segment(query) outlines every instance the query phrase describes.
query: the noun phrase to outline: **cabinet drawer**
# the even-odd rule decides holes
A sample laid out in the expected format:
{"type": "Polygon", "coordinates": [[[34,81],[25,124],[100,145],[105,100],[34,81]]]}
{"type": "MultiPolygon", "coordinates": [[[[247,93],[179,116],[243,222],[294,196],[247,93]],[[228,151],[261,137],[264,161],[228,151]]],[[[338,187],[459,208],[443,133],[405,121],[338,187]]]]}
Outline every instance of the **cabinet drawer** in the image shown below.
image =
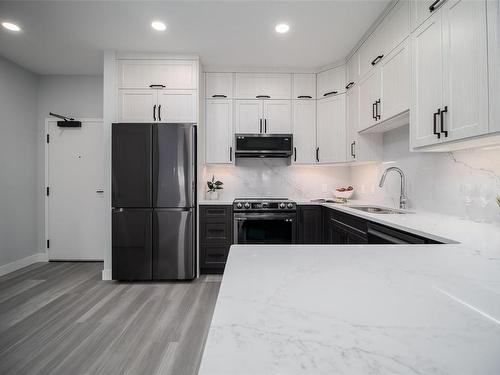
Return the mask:
{"type": "Polygon", "coordinates": [[[221,218],[225,217],[229,219],[230,221],[231,210],[231,206],[218,205],[214,205],[212,206],[200,206],[200,217],[203,218],[207,219],[214,218],[221,218]]]}
{"type": "Polygon", "coordinates": [[[230,245],[203,245],[204,252],[204,256],[203,263],[205,267],[211,267],[215,265],[219,265],[223,266],[226,262],[229,248],[230,245]]]}
{"type": "Polygon", "coordinates": [[[330,218],[335,220],[341,224],[351,228],[355,231],[359,231],[361,235],[366,234],[367,230],[367,220],[351,215],[336,211],[331,210],[330,213],[330,218]]]}
{"type": "Polygon", "coordinates": [[[205,221],[202,225],[200,229],[200,242],[230,242],[231,238],[231,231],[227,220],[222,220],[220,221],[205,221]]]}

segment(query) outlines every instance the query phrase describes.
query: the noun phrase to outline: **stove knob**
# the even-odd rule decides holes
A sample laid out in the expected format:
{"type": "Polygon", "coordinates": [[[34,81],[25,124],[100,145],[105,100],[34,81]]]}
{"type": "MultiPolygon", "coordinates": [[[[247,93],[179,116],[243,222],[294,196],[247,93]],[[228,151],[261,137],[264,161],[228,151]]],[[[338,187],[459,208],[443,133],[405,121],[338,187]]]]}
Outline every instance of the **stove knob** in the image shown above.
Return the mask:
{"type": "Polygon", "coordinates": [[[292,203],[288,203],[287,206],[288,209],[292,209],[293,208],[293,204],[292,203]]]}
{"type": "Polygon", "coordinates": [[[239,209],[243,208],[242,207],[242,203],[237,203],[236,207],[239,209]]]}
{"type": "Polygon", "coordinates": [[[244,207],[247,209],[251,208],[250,207],[250,205],[248,202],[244,204],[244,207]]]}
{"type": "Polygon", "coordinates": [[[281,203],[280,203],[279,207],[282,209],[286,208],[285,207],[285,203],[283,202],[281,203]]]}
{"type": "Polygon", "coordinates": [[[264,202],[263,204],[262,202],[262,208],[268,208],[269,204],[268,206],[268,203],[264,202]]]}

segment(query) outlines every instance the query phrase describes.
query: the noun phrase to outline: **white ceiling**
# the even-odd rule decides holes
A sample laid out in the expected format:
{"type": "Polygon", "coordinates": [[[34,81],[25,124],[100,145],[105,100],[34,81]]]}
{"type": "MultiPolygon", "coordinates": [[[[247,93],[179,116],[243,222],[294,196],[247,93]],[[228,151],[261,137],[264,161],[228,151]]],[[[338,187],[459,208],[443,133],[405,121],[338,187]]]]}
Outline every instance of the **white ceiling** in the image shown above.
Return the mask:
{"type": "Polygon", "coordinates": [[[14,21],[22,27],[22,33],[15,34],[0,28],[0,53],[5,57],[39,74],[100,74],[102,70],[102,51],[106,49],[127,51],[158,52],[199,54],[204,65],[224,67],[262,67],[315,68],[343,59],[388,5],[391,0],[346,0],[342,1],[174,1],[153,2],[147,1],[0,1],[0,21],[14,21]],[[151,20],[161,20],[168,24],[166,32],[156,32],[150,26],[151,20]],[[290,23],[290,32],[282,35],[275,33],[274,26],[280,22],[290,23]]]}

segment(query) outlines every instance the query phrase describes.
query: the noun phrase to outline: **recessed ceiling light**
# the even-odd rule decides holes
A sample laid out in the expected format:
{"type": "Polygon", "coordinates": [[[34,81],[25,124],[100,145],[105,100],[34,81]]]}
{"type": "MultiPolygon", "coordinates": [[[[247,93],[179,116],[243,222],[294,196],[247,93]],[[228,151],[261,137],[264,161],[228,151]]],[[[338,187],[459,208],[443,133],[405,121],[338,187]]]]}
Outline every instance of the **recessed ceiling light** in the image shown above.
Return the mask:
{"type": "Polygon", "coordinates": [[[163,22],[159,21],[154,21],[151,23],[151,27],[156,30],[158,31],[162,31],[166,30],[166,26],[163,22]]]}
{"type": "Polygon", "coordinates": [[[22,29],[19,26],[13,23],[9,22],[2,22],[2,26],[6,29],[10,30],[11,31],[19,32],[22,29]]]}
{"type": "Polygon", "coordinates": [[[277,25],[276,24],[275,30],[276,32],[281,33],[285,33],[289,31],[289,25],[284,23],[282,23],[277,25]]]}

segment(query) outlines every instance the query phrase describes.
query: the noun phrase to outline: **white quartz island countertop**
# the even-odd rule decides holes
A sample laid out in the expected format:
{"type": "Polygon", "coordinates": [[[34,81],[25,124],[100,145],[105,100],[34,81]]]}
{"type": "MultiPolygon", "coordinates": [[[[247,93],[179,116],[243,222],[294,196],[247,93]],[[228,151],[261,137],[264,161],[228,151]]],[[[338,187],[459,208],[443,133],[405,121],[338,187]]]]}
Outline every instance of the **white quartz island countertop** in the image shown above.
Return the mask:
{"type": "Polygon", "coordinates": [[[200,368],[199,375],[336,374],[446,374],[459,375],[500,374],[500,259],[457,244],[441,245],[284,245],[266,246],[238,245],[231,248],[200,368]]]}

